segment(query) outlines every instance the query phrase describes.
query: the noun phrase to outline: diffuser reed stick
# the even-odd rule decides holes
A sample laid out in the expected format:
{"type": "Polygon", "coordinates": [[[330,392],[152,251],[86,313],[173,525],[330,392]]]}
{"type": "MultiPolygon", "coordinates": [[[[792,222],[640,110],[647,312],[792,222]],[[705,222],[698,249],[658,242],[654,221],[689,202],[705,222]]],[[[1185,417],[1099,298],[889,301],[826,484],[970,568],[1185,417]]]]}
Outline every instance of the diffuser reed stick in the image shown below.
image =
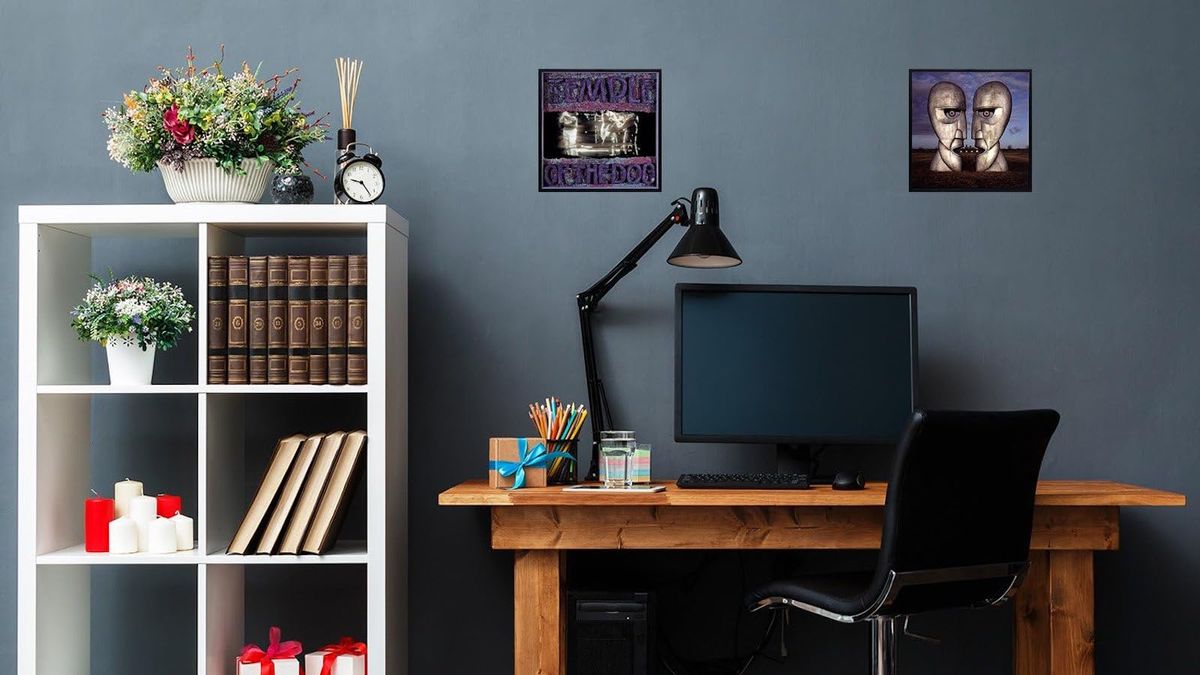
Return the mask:
{"type": "Polygon", "coordinates": [[[339,57],[334,60],[338,75],[343,129],[353,129],[352,121],[359,80],[364,63],[360,60],[339,57]]]}

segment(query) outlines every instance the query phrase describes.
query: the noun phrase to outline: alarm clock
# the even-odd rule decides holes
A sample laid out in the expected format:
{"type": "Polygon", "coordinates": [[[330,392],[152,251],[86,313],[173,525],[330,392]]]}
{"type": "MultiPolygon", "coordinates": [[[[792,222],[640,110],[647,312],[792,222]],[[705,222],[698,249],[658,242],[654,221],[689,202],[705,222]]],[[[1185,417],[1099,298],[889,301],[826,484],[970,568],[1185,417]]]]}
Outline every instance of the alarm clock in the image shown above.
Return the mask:
{"type": "Polygon", "coordinates": [[[382,161],[370,146],[362,143],[351,142],[338,158],[338,168],[334,180],[335,197],[338,203],[349,204],[366,204],[373,203],[381,197],[385,187],[385,179],[381,169],[382,161]],[[355,146],[366,145],[367,153],[361,157],[355,154],[355,146]]]}

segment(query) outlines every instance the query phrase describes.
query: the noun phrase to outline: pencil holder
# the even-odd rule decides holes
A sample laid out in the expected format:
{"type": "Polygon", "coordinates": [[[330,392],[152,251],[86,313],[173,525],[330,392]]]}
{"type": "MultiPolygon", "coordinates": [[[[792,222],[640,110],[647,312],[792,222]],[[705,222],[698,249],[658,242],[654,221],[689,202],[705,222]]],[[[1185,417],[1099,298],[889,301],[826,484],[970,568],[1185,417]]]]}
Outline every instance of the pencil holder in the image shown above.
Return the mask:
{"type": "Polygon", "coordinates": [[[543,440],[549,452],[562,452],[570,455],[570,459],[559,457],[552,460],[547,470],[547,484],[552,485],[568,485],[577,483],[578,449],[579,438],[558,440],[548,439],[543,440]]]}

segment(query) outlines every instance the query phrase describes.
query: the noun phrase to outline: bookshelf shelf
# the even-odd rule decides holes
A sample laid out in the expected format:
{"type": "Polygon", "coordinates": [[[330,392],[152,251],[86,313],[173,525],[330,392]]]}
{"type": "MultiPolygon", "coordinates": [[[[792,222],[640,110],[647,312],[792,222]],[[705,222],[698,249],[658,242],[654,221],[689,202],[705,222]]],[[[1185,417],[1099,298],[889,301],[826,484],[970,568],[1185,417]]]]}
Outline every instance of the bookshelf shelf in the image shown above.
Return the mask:
{"type": "Polygon", "coordinates": [[[274,225],[300,230],[314,226],[339,227],[366,230],[366,223],[383,222],[404,236],[408,235],[408,222],[385,205],[263,205],[257,204],[194,203],[188,204],[76,205],[25,205],[20,207],[19,221],[56,226],[67,231],[118,233],[128,229],[136,232],[138,226],[146,226],[164,231],[184,231],[200,223],[227,224],[251,229],[274,225]],[[103,229],[99,226],[114,226],[103,229]]]}
{"type": "MultiPolygon", "coordinates": [[[[89,651],[94,622],[112,611],[93,587],[92,570],[102,568],[131,582],[160,574],[142,566],[163,566],[194,577],[197,675],[224,675],[240,646],[262,636],[245,634],[254,613],[289,611],[288,599],[264,592],[275,570],[303,573],[316,592],[337,600],[350,581],[356,590],[334,614],[362,630],[371,649],[371,672],[392,675],[407,673],[407,221],[385,206],[188,204],[184,205],[78,205],[22,206],[19,210],[19,453],[18,526],[18,641],[32,647],[18,652],[17,672],[39,675],[93,672],[89,651]],[[253,254],[264,247],[289,246],[319,250],[330,242],[345,242],[369,256],[368,385],[207,385],[207,353],[201,329],[193,383],[116,386],[93,383],[91,346],[79,341],[62,319],[88,288],[95,242],[138,248],[140,239],[163,237],[194,239],[194,252],[175,262],[204,294],[208,255],[253,254]],[[365,424],[369,440],[361,486],[365,529],[322,556],[229,556],[223,552],[246,507],[260,440],[278,429],[263,427],[259,412],[270,410],[273,425],[296,425],[288,433],[330,423],[354,427],[365,424]],[[82,503],[94,476],[114,469],[93,470],[91,446],[113,440],[93,438],[96,410],[161,404],[196,421],[181,424],[176,438],[156,438],[159,447],[184,453],[185,483],[197,496],[184,510],[196,520],[197,547],[192,551],[163,555],[86,553],[82,544],[82,503]],[[109,401],[113,395],[191,397],[194,405],[184,399],[109,401]],[[38,634],[49,627],[74,639],[66,648],[38,634]]],[[[207,325],[205,298],[196,297],[198,328],[207,325]]]]}
{"type": "Polygon", "coordinates": [[[370,385],[280,385],[202,385],[200,390],[212,394],[352,394],[367,394],[370,390],[370,385]]]}
{"type": "Polygon", "coordinates": [[[183,565],[214,564],[237,565],[299,565],[322,564],[365,564],[369,561],[366,541],[339,543],[338,547],[324,555],[271,556],[259,555],[226,555],[222,548],[202,556],[198,548],[191,551],[167,554],[136,553],[132,554],[87,553],[82,543],[36,557],[38,565],[160,565],[164,564],[183,565]]]}
{"type": "Polygon", "coordinates": [[[171,564],[194,565],[203,561],[205,557],[196,550],[166,554],[137,553],[127,554],[87,553],[82,543],[56,551],[37,556],[37,565],[126,565],[171,564]]]}
{"type": "Polygon", "coordinates": [[[153,384],[151,385],[118,386],[110,385],[38,385],[36,391],[37,395],[153,395],[209,393],[214,394],[365,394],[370,391],[370,385],[234,385],[153,384]]]}
{"type": "Polygon", "coordinates": [[[195,394],[200,392],[199,386],[190,384],[176,384],[174,385],[133,385],[125,386],[103,385],[38,385],[35,392],[40,395],[152,395],[175,394],[195,394]]]}
{"type": "Polygon", "coordinates": [[[222,547],[206,555],[205,562],[209,564],[244,565],[295,565],[326,564],[365,564],[369,561],[367,545],[365,541],[340,542],[336,548],[323,555],[243,555],[226,555],[222,547]]]}

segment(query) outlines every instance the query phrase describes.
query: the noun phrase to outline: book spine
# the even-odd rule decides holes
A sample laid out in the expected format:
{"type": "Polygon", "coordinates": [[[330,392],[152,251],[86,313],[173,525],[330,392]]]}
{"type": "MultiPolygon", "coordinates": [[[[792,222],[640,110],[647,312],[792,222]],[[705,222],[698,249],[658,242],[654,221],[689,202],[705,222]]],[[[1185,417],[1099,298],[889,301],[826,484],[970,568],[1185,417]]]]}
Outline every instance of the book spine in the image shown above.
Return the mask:
{"type": "Polygon", "coordinates": [[[227,365],[227,289],[228,259],[224,256],[210,256],[208,260],[208,287],[207,310],[208,314],[207,357],[207,383],[212,384],[225,384],[227,365]]]}
{"type": "Polygon", "coordinates": [[[327,323],[328,359],[328,382],[332,385],[346,385],[347,333],[347,256],[329,256],[329,273],[327,298],[328,319],[327,323]]]}
{"type": "Polygon", "coordinates": [[[328,330],[327,292],[328,278],[328,256],[310,256],[309,295],[309,383],[314,384],[326,384],[328,380],[327,340],[328,330]]]}
{"type": "Polygon", "coordinates": [[[263,256],[254,256],[249,258],[249,383],[254,384],[266,384],[268,380],[267,375],[268,366],[267,361],[268,344],[267,327],[268,310],[267,305],[267,258],[263,256]]]}
{"type": "Polygon", "coordinates": [[[307,256],[288,256],[287,268],[288,280],[288,384],[307,384],[309,380],[308,342],[309,336],[309,260],[307,256]]]}
{"type": "Polygon", "coordinates": [[[228,296],[228,335],[227,384],[245,384],[249,382],[248,375],[248,259],[244,256],[229,256],[228,296]]]}
{"type": "Polygon", "coordinates": [[[286,384],[288,380],[288,349],[289,345],[288,314],[288,259],[284,256],[267,256],[267,382],[271,384],[286,384]]]}
{"type": "Polygon", "coordinates": [[[347,317],[347,384],[356,385],[367,385],[367,256],[363,255],[348,256],[347,317]]]}

